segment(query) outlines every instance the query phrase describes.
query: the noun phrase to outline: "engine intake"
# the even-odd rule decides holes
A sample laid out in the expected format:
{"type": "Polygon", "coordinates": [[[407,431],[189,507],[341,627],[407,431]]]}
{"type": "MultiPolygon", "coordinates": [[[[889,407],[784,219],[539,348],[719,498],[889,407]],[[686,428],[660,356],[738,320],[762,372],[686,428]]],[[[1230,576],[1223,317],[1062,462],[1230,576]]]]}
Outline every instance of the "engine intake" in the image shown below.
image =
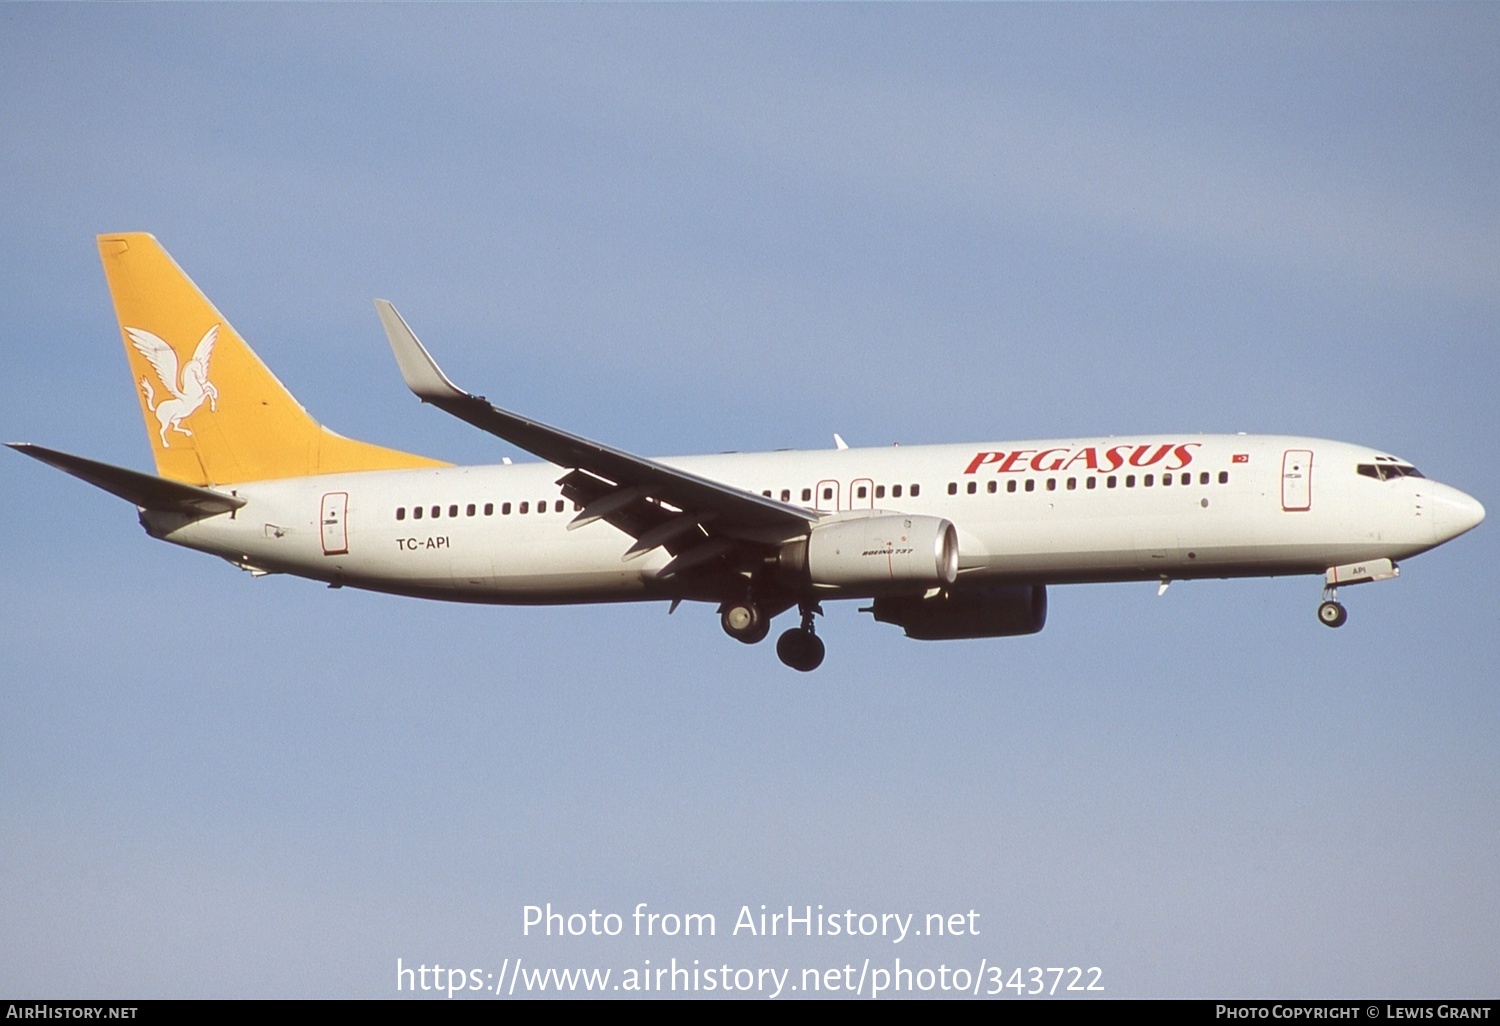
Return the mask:
{"type": "Polygon", "coordinates": [[[944,518],[891,514],[836,521],[814,527],[808,537],[785,546],[777,558],[783,573],[819,586],[868,590],[872,593],[884,590],[947,587],[957,579],[958,547],[956,528],[944,518]]]}

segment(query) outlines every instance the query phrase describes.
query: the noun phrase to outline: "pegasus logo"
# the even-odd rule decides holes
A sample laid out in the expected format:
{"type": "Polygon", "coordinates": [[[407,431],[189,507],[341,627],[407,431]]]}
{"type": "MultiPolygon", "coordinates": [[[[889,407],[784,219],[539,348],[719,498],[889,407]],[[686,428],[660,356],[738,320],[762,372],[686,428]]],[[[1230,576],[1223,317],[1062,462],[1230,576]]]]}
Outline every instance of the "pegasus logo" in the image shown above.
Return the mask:
{"type": "Polygon", "coordinates": [[[201,337],[192,357],[182,368],[180,378],[176,353],[162,338],[148,331],[128,327],[124,329],[134,348],[146,358],[172,397],[157,404],[152,386],[148,378],[142,377],[140,384],[149,410],[157,416],[162,447],[170,448],[166,433],[170,430],[192,437],[193,431],[181,426],[181,422],[195,412],[207,400],[215,412],[218,391],[208,378],[209,360],[221,325],[215,324],[201,337]]]}

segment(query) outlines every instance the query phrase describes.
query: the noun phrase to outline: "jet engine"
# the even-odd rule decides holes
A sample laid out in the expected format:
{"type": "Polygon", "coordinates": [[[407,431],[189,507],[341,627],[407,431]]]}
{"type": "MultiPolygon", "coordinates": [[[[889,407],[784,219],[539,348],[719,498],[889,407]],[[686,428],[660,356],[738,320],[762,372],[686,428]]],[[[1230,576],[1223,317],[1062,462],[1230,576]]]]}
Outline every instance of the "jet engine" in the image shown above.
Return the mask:
{"type": "Polygon", "coordinates": [[[958,561],[957,533],[952,523],[939,517],[890,514],[840,520],[814,527],[807,538],[786,544],[778,554],[778,564],[783,574],[799,580],[810,580],[813,585],[876,592],[892,589],[908,590],[947,587],[957,579],[958,561]]]}
{"type": "Polygon", "coordinates": [[[877,621],[895,624],[903,628],[907,637],[920,640],[953,640],[1034,634],[1044,628],[1047,611],[1047,598],[1045,585],[995,586],[940,594],[931,598],[916,596],[879,597],[869,609],[877,621]]]}

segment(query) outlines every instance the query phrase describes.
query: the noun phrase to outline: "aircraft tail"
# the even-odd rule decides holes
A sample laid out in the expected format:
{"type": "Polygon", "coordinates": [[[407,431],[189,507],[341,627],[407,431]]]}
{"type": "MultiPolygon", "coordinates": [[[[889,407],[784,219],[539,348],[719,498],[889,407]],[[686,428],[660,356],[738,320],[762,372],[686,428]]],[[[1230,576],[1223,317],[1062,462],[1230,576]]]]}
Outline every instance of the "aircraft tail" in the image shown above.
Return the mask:
{"type": "Polygon", "coordinates": [[[145,232],[99,235],[98,245],[157,468],[161,477],[199,486],[342,472],[446,466],[443,462],[342,437],[318,424],[301,406],[153,237],[145,232]]]}

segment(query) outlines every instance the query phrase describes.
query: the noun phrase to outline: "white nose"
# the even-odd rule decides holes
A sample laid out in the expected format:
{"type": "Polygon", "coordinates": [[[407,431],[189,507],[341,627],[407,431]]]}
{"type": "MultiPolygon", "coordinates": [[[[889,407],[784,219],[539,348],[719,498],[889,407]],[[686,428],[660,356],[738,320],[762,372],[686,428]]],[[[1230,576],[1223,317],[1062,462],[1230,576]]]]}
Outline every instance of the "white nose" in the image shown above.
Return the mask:
{"type": "Polygon", "coordinates": [[[1450,540],[1476,527],[1485,517],[1484,507],[1474,498],[1454,488],[1438,484],[1434,490],[1434,525],[1439,542],[1450,540]]]}

